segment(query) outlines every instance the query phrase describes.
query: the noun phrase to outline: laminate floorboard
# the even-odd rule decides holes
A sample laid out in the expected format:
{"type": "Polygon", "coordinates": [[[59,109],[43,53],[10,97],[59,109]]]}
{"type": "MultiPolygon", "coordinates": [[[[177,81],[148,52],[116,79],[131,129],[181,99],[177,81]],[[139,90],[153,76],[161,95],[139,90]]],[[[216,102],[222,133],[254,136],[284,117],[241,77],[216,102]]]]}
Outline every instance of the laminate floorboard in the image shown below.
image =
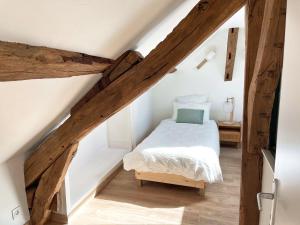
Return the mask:
{"type": "Polygon", "coordinates": [[[221,148],[220,161],[223,173],[224,182],[217,184],[208,184],[204,198],[197,194],[198,190],[191,188],[151,182],[145,182],[144,187],[138,187],[133,172],[127,172],[123,170],[93,199],[82,206],[71,218],[69,224],[72,225],[104,225],[108,224],[113,225],[132,225],[146,225],[150,224],[154,225],[238,225],[239,213],[240,183],[241,157],[241,150],[233,148],[221,148]]]}

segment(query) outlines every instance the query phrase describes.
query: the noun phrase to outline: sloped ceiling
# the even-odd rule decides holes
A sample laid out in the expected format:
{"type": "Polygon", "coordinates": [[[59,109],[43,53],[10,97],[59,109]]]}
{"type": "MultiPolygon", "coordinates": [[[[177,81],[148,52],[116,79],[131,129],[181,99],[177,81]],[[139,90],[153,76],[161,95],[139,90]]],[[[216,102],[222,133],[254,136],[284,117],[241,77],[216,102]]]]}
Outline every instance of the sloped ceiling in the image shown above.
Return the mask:
{"type": "MultiPolygon", "coordinates": [[[[49,1],[31,0],[24,1],[18,0],[0,0],[0,40],[20,42],[35,45],[42,45],[50,47],[87,53],[93,55],[97,55],[110,58],[115,58],[127,49],[136,49],[145,55],[161,41],[190,10],[199,0],[75,0],[53,0],[49,1]]],[[[68,113],[71,107],[102,75],[88,75],[87,76],[59,79],[49,79],[6,82],[0,83],[0,164],[18,152],[23,152],[30,149],[50,129],[68,113]]],[[[243,26],[243,13],[239,13],[226,24],[222,28],[232,26],[243,26]]]]}
{"type": "MultiPolygon", "coordinates": [[[[181,4],[184,0],[149,0],[145,1],[137,0],[53,0],[49,1],[31,0],[24,1],[18,0],[0,0],[0,40],[20,42],[36,45],[42,45],[62,49],[82,52],[111,58],[115,58],[124,50],[135,47],[137,40],[169,13],[181,4]]],[[[88,76],[60,79],[54,79],[34,80],[0,83],[0,163],[6,160],[17,152],[29,150],[61,117],[67,114],[70,107],[99,79],[100,75],[88,75],[88,76]]]]}

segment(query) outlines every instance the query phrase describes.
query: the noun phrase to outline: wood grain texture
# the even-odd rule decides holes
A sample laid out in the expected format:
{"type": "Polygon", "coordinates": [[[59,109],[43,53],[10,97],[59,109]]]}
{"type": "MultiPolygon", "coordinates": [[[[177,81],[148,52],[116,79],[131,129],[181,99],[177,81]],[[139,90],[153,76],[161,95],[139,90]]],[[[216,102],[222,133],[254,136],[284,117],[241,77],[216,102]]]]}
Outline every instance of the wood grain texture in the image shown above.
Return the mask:
{"type": "Polygon", "coordinates": [[[234,131],[226,130],[222,130],[218,133],[220,133],[220,141],[223,142],[227,142],[240,143],[241,138],[241,134],[240,131],[234,131]]]}
{"type": "Polygon", "coordinates": [[[285,30],[286,8],[286,0],[270,0],[266,3],[264,16],[263,20],[262,33],[259,43],[259,47],[253,75],[249,90],[248,105],[248,151],[254,153],[268,147],[269,133],[270,123],[276,89],[280,78],[281,78],[283,59],[285,30]]]}
{"type": "Polygon", "coordinates": [[[51,222],[49,223],[54,223],[58,225],[61,225],[68,224],[68,217],[66,215],[57,213],[58,212],[54,212],[52,211],[50,215],[49,221],[51,222]]]}
{"type": "Polygon", "coordinates": [[[0,81],[9,81],[46,78],[58,78],[75,76],[101,73],[113,63],[113,60],[96,56],[92,56],[81,53],[67,51],[44,47],[32,46],[24,44],[0,41],[0,81]]]}
{"type": "Polygon", "coordinates": [[[259,153],[256,155],[249,154],[247,149],[248,137],[248,115],[247,113],[248,109],[247,105],[248,101],[248,96],[250,84],[252,79],[254,70],[261,32],[265,2],[267,0],[248,0],[246,7],[246,55],[245,70],[244,93],[243,125],[242,140],[242,148],[243,152],[242,157],[241,195],[240,206],[240,218],[239,225],[257,225],[259,221],[259,214],[257,207],[256,199],[252,197],[261,190],[261,179],[262,157],[259,153]]]}
{"type": "Polygon", "coordinates": [[[54,197],[59,190],[63,181],[68,168],[75,153],[77,151],[78,143],[75,143],[70,146],[42,175],[34,197],[32,210],[31,213],[31,221],[32,225],[43,225],[47,220],[51,214],[51,210],[50,208],[54,197]]]}
{"type": "Polygon", "coordinates": [[[102,78],[92,87],[80,101],[73,106],[71,110],[71,114],[73,114],[77,111],[85,104],[93,98],[97,93],[101,91],[111,83],[132,67],[142,61],[143,57],[138,52],[130,50],[129,50],[124,53],[115,61],[113,65],[108,68],[103,74],[102,78]]]}
{"type": "Polygon", "coordinates": [[[151,181],[164,183],[173,184],[190,187],[205,189],[205,182],[203,181],[198,181],[194,180],[178,175],[163,173],[142,172],[135,171],[135,178],[139,180],[146,181],[151,181]]]}
{"type": "Polygon", "coordinates": [[[236,53],[238,38],[239,28],[230,28],[228,31],[227,51],[226,59],[226,63],[224,80],[226,81],[230,81],[232,80],[234,67],[236,53]]]}
{"type": "Polygon", "coordinates": [[[146,91],[163,77],[169,71],[201,44],[229,18],[245,4],[245,0],[208,0],[204,1],[200,1],[191,11],[159,45],[147,55],[145,59],[130,69],[110,84],[103,90],[99,92],[66,121],[42,143],[25,163],[25,176],[26,186],[28,186],[42,174],[44,170],[48,168],[55,159],[60,156],[71,143],[77,140],[78,141],[98,125],[130,103],[136,98],[146,91]]]}
{"type": "MultiPolygon", "coordinates": [[[[113,93],[109,93],[105,92],[105,88],[108,87],[112,80],[119,76],[138,63],[142,59],[139,53],[134,51],[127,51],[118,58],[115,63],[105,73],[103,77],[71,110],[71,117],[55,131],[39,146],[37,151],[32,154],[29,159],[26,160],[25,165],[25,177],[26,187],[30,186],[56,159],[58,157],[63,153],[64,149],[68,147],[72,142],[78,141],[94,128],[96,126],[107,118],[102,116],[97,109],[101,104],[101,100],[96,96],[104,90],[104,91],[102,96],[107,94],[106,98],[112,100],[111,97],[119,91],[114,89],[113,93]],[[94,110],[98,114],[92,115],[95,113],[90,110],[94,110]],[[92,121],[89,119],[96,119],[96,121],[92,121]],[[57,145],[52,145],[54,141],[57,145]],[[91,102],[97,99],[97,102],[91,102]]],[[[109,110],[114,105],[108,105],[104,107],[105,111],[109,110]]],[[[119,96],[115,96],[116,101],[119,96]]]]}
{"type": "Polygon", "coordinates": [[[259,225],[259,212],[257,208],[256,194],[261,191],[262,167],[262,157],[261,148],[267,147],[269,135],[269,129],[268,131],[270,117],[269,113],[273,106],[273,92],[281,73],[281,65],[280,61],[282,61],[285,20],[285,1],[249,0],[247,6],[246,26],[247,36],[246,67],[245,74],[244,109],[243,139],[242,175],[240,217],[240,225],[259,225]],[[271,69],[275,62],[276,68],[271,69]],[[256,101],[259,101],[258,105],[256,101]]]}
{"type": "Polygon", "coordinates": [[[229,148],[221,148],[220,161],[223,174],[224,182],[216,184],[207,184],[205,199],[197,194],[198,189],[167,184],[152,182],[145,182],[145,185],[141,188],[137,186],[133,172],[128,172],[122,171],[112,180],[108,186],[93,199],[88,202],[77,211],[69,220],[69,225],[95,224],[100,225],[116,224],[163,225],[237,225],[239,216],[239,201],[240,179],[241,157],[241,150],[229,148]]]}

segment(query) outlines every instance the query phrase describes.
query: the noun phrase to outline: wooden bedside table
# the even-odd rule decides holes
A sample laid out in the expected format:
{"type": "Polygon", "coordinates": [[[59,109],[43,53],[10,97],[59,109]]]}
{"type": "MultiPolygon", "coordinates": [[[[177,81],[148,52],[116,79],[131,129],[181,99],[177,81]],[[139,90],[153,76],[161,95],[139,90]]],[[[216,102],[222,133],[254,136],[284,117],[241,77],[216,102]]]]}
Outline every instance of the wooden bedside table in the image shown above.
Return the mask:
{"type": "Polygon", "coordinates": [[[238,147],[240,146],[241,138],[241,123],[239,122],[228,123],[223,121],[218,121],[217,124],[218,124],[220,139],[221,144],[234,144],[238,147]]]}

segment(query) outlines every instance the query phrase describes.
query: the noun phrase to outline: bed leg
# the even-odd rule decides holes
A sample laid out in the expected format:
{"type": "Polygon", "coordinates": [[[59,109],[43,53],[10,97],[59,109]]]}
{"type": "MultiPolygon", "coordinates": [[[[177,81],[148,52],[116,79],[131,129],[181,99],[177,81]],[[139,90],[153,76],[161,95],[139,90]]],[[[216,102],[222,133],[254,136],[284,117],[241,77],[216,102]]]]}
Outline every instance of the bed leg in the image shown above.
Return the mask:
{"type": "Polygon", "coordinates": [[[143,180],[138,179],[136,180],[139,187],[142,187],[143,185],[143,180]]]}
{"type": "Polygon", "coordinates": [[[203,197],[205,196],[205,190],[206,186],[205,182],[203,182],[198,191],[199,195],[203,197]]]}
{"type": "Polygon", "coordinates": [[[199,188],[198,193],[200,196],[204,197],[205,195],[205,188],[199,188]]]}

